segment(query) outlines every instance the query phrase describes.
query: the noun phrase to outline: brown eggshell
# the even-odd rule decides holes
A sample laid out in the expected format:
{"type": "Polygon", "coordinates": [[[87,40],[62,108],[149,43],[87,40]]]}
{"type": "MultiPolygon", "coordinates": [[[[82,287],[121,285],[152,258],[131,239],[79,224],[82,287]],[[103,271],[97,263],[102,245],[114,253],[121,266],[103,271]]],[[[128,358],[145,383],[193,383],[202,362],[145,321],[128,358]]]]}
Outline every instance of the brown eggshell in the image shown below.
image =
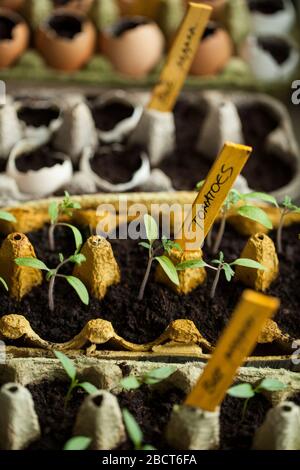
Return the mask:
{"type": "Polygon", "coordinates": [[[221,28],[217,28],[214,33],[208,36],[201,41],[190,70],[190,74],[195,75],[214,75],[221,71],[226,65],[230,59],[233,53],[233,44],[228,32],[221,28]]]}
{"type": "Polygon", "coordinates": [[[95,0],[69,0],[69,2],[63,5],[59,5],[59,1],[55,0],[52,0],[55,9],[59,9],[63,8],[65,10],[73,11],[86,14],[91,8],[94,1],[95,0]]]}
{"type": "Polygon", "coordinates": [[[20,10],[25,3],[25,0],[0,0],[0,8],[6,8],[12,10],[16,10],[14,11],[20,10]]]}
{"type": "Polygon", "coordinates": [[[82,16],[68,11],[59,10],[55,13],[44,23],[39,27],[36,33],[36,46],[48,64],[53,68],[64,71],[76,71],[85,65],[89,60],[95,49],[96,36],[96,32],[93,24],[82,16]],[[74,17],[83,22],[82,31],[76,35],[71,39],[66,38],[58,35],[49,25],[50,18],[61,15],[64,16],[74,17]]]}
{"type": "MultiPolygon", "coordinates": [[[[141,24],[131,29],[125,31],[118,37],[114,36],[115,27],[102,32],[100,36],[100,46],[102,50],[112,63],[116,70],[126,75],[138,78],[146,76],[159,62],[162,56],[165,42],[163,34],[157,25],[153,22],[142,19],[131,18],[130,21],[141,21],[141,24]]],[[[128,19],[124,19],[123,21],[128,21],[128,19]]]]}
{"type": "Polygon", "coordinates": [[[22,54],[28,46],[29,40],[29,29],[27,25],[21,17],[16,13],[8,10],[0,9],[0,17],[5,17],[15,21],[16,25],[13,29],[12,34],[12,39],[0,39],[0,69],[6,68],[13,64],[22,54]]]}

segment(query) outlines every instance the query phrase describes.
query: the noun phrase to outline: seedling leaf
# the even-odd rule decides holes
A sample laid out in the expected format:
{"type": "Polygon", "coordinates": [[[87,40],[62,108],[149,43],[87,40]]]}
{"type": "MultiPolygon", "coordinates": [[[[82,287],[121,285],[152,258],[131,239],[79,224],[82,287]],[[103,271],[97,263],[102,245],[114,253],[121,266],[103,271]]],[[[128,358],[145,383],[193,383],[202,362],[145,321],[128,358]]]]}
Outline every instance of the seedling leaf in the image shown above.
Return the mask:
{"type": "Polygon", "coordinates": [[[136,448],[140,448],[142,444],[143,438],[143,434],[140,428],[140,427],[131,413],[130,413],[125,407],[122,412],[124,421],[128,435],[131,440],[136,448]]]}
{"type": "Polygon", "coordinates": [[[228,389],[227,394],[233,397],[241,398],[245,398],[247,399],[251,398],[256,395],[251,385],[252,384],[244,383],[243,384],[239,384],[232,387],[228,389]]]}
{"type": "Polygon", "coordinates": [[[278,207],[278,204],[276,198],[268,194],[261,192],[252,192],[250,193],[244,194],[243,197],[244,200],[251,199],[258,199],[262,201],[270,203],[278,207]]]}
{"type": "Polygon", "coordinates": [[[287,385],[286,385],[277,379],[275,378],[266,378],[262,380],[257,388],[259,389],[257,390],[264,390],[272,392],[279,391],[283,390],[287,388],[287,385]]]}
{"type": "Polygon", "coordinates": [[[35,258],[29,257],[26,257],[22,258],[17,258],[15,259],[15,263],[19,266],[29,267],[35,269],[50,271],[48,267],[41,261],[35,258]]]}
{"type": "Polygon", "coordinates": [[[179,279],[178,274],[176,268],[170,259],[166,256],[161,256],[155,258],[159,263],[166,274],[169,278],[174,284],[179,285],[179,279]]]}
{"type": "Polygon", "coordinates": [[[68,282],[74,289],[78,295],[80,299],[85,305],[89,305],[89,294],[85,286],[80,279],[77,278],[73,276],[66,276],[66,279],[68,282]]]}
{"type": "Polygon", "coordinates": [[[130,377],[126,377],[121,380],[120,383],[123,388],[127,390],[133,390],[137,389],[141,386],[141,382],[134,376],[128,376],[130,377]]]}
{"type": "Polygon", "coordinates": [[[151,244],[152,242],[158,239],[158,229],[157,224],[154,218],[148,214],[145,214],[144,217],[144,223],[146,231],[147,238],[151,244]]]}
{"type": "Polygon", "coordinates": [[[82,382],[84,383],[80,383],[79,386],[81,388],[89,394],[92,395],[98,392],[99,390],[92,384],[88,382],[82,382]]]}
{"type": "Polygon", "coordinates": [[[73,363],[66,355],[61,352],[57,351],[54,351],[54,353],[56,357],[61,363],[65,371],[71,380],[74,381],[76,378],[76,369],[73,363]]]}
{"type": "Polygon", "coordinates": [[[0,211],[0,219],[10,222],[16,222],[16,219],[13,214],[10,213],[5,211],[0,211]]]}
{"type": "Polygon", "coordinates": [[[166,366],[164,367],[158,368],[151,371],[144,376],[144,383],[150,385],[158,383],[166,379],[172,375],[177,369],[175,366],[166,366]]]}
{"type": "Polygon", "coordinates": [[[50,217],[51,223],[52,224],[56,223],[57,220],[59,215],[59,208],[57,202],[53,201],[54,202],[51,202],[48,208],[48,213],[50,217]]]}
{"type": "Polygon", "coordinates": [[[63,449],[63,450],[70,451],[80,451],[88,449],[92,441],[92,439],[87,437],[82,436],[78,436],[71,438],[65,445],[63,449]]]}
{"type": "Polygon", "coordinates": [[[262,270],[267,270],[267,268],[258,262],[251,259],[245,258],[240,258],[231,263],[231,265],[235,265],[242,266],[255,269],[262,270]]]}
{"type": "Polygon", "coordinates": [[[71,262],[79,265],[86,261],[86,257],[83,254],[79,253],[77,254],[76,254],[70,257],[69,260],[71,262]]]}
{"type": "Polygon", "coordinates": [[[235,274],[235,273],[232,269],[229,264],[225,263],[223,266],[224,271],[225,275],[227,281],[230,282],[232,278],[235,274]]]}
{"type": "Polygon", "coordinates": [[[176,265],[176,269],[177,271],[181,271],[187,269],[191,269],[202,268],[208,265],[207,264],[205,261],[201,260],[188,260],[190,261],[185,261],[176,265]]]}
{"type": "Polygon", "coordinates": [[[151,248],[151,245],[149,243],[145,242],[141,242],[138,244],[144,248],[149,249],[151,248]]]}
{"type": "Polygon", "coordinates": [[[273,229],[273,225],[270,219],[266,213],[261,209],[257,207],[248,205],[241,206],[238,210],[239,215],[259,223],[269,229],[273,229]]]}

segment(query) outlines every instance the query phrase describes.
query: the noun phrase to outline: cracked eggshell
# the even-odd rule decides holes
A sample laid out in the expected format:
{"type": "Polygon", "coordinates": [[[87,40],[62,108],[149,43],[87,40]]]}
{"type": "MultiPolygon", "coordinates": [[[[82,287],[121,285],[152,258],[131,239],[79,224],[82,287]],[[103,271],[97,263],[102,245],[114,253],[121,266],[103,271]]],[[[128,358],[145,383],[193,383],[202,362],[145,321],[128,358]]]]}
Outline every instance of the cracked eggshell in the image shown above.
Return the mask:
{"type": "Polygon", "coordinates": [[[21,102],[16,105],[17,110],[17,114],[23,128],[23,133],[25,138],[33,139],[37,138],[46,139],[44,140],[50,139],[53,134],[59,129],[62,124],[62,113],[59,107],[52,103],[47,102],[43,100],[28,100],[30,101],[21,102]],[[40,111],[42,112],[48,109],[53,111],[53,117],[50,121],[48,125],[35,126],[31,125],[27,125],[25,121],[22,118],[22,111],[25,109],[31,109],[33,113],[40,111]]]}
{"type": "Polygon", "coordinates": [[[0,8],[0,28],[1,32],[0,41],[0,69],[6,68],[12,65],[22,54],[28,46],[29,40],[29,29],[27,25],[20,15],[12,11],[0,8]],[[4,33],[4,28],[7,29],[7,34],[4,33]]]}
{"type": "Polygon", "coordinates": [[[249,36],[241,47],[240,52],[241,57],[248,63],[255,78],[265,82],[272,82],[288,80],[296,69],[299,63],[299,53],[290,41],[282,37],[276,37],[278,41],[282,41],[290,46],[290,52],[288,58],[281,64],[277,62],[270,52],[262,48],[259,42],[259,37],[251,35],[249,36]]]}
{"type": "Polygon", "coordinates": [[[12,177],[16,182],[20,191],[25,194],[29,194],[35,197],[43,197],[51,194],[66,184],[71,180],[73,171],[71,161],[69,157],[61,153],[56,153],[54,156],[62,162],[51,167],[45,167],[38,170],[30,170],[26,172],[22,172],[17,169],[16,160],[24,154],[29,153],[38,147],[34,141],[28,139],[20,142],[15,146],[11,152],[8,160],[6,172],[8,176],[12,177]]]}
{"type": "Polygon", "coordinates": [[[95,49],[96,35],[95,29],[92,23],[82,15],[64,10],[60,9],[49,17],[45,22],[41,24],[36,33],[36,46],[48,64],[55,69],[66,71],[75,71],[83,67],[89,60],[95,49]],[[65,37],[66,30],[72,37],[65,37]]]}
{"type": "Polygon", "coordinates": [[[141,117],[143,110],[143,106],[138,104],[125,93],[121,90],[117,90],[115,91],[111,91],[104,94],[94,102],[94,108],[103,107],[113,103],[117,103],[124,104],[133,108],[133,112],[131,116],[120,121],[117,124],[113,129],[106,131],[97,129],[99,140],[105,143],[121,142],[134,130],[138,123],[141,117]]]}
{"type": "Polygon", "coordinates": [[[163,34],[157,24],[150,20],[142,17],[133,17],[129,18],[123,18],[112,26],[104,30],[100,36],[100,47],[116,69],[123,74],[136,78],[140,78],[145,76],[158,64],[162,57],[165,43],[163,34]]]}
{"type": "Polygon", "coordinates": [[[256,34],[274,34],[274,32],[280,32],[281,35],[287,34],[291,31],[296,19],[296,12],[291,0],[250,0],[249,4],[251,15],[250,14],[251,24],[251,30],[256,34]]]}
{"type": "Polygon", "coordinates": [[[141,165],[139,169],[133,174],[131,180],[125,183],[114,184],[103,179],[96,173],[92,169],[90,162],[93,157],[94,153],[94,149],[92,147],[84,149],[82,157],[80,163],[80,170],[91,177],[94,181],[99,189],[108,192],[124,192],[132,190],[146,182],[149,178],[150,174],[150,164],[148,156],[145,152],[141,152],[140,156],[141,160],[141,165]]]}
{"type": "Polygon", "coordinates": [[[6,159],[14,145],[20,140],[22,139],[22,128],[17,116],[16,108],[11,97],[7,96],[6,99],[6,104],[0,107],[0,159],[6,159]]]}
{"type": "Polygon", "coordinates": [[[203,76],[208,75],[214,75],[220,72],[226,65],[230,59],[233,53],[233,43],[227,31],[219,26],[215,23],[211,22],[207,27],[203,37],[200,42],[190,69],[190,74],[193,75],[203,76]]]}

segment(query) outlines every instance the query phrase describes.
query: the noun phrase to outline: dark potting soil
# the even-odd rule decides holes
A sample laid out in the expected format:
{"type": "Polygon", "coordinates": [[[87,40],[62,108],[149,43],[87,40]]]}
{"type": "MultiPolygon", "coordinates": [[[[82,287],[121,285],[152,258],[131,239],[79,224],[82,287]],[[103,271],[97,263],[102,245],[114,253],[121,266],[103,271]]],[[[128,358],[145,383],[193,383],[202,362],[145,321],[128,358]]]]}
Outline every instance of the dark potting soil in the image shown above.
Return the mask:
{"type": "Polygon", "coordinates": [[[124,103],[112,102],[102,106],[96,106],[92,107],[92,111],[93,117],[95,121],[97,129],[104,131],[109,131],[115,128],[118,123],[132,116],[134,109],[133,107],[124,103]]]}
{"type": "Polygon", "coordinates": [[[0,40],[10,40],[13,38],[12,33],[16,25],[16,22],[11,19],[4,16],[0,16],[0,40]]]}
{"type": "Polygon", "coordinates": [[[61,164],[62,160],[55,158],[55,154],[52,148],[48,146],[43,146],[29,153],[25,153],[16,160],[16,166],[18,170],[25,173],[31,170],[36,171],[46,167],[50,168],[57,164],[61,164]]]}
{"type": "Polygon", "coordinates": [[[55,381],[51,382],[47,381],[40,382],[42,383],[27,386],[33,397],[36,410],[41,428],[41,435],[40,439],[29,446],[28,450],[62,450],[65,444],[72,436],[72,432],[78,410],[86,395],[84,391],[80,389],[75,389],[70,401],[65,408],[65,397],[68,390],[68,383],[55,381]]]}
{"type": "Polygon", "coordinates": [[[279,11],[284,9],[284,4],[283,0],[248,0],[249,7],[251,11],[256,11],[265,14],[273,14],[278,12],[279,11]]]}
{"type": "MultiPolygon", "coordinates": [[[[68,383],[43,381],[41,383],[27,386],[33,397],[41,428],[41,438],[29,446],[28,450],[61,450],[65,444],[71,437],[77,413],[86,395],[84,391],[76,389],[70,402],[65,408],[64,402],[68,387],[68,383]]],[[[159,391],[152,387],[143,385],[140,389],[133,391],[123,391],[118,396],[119,405],[121,409],[127,408],[133,415],[140,426],[144,437],[144,443],[161,450],[170,448],[164,437],[164,433],[174,405],[183,403],[185,397],[184,393],[177,389],[168,389],[164,391],[159,391]]],[[[251,449],[255,431],[262,423],[271,405],[262,395],[257,395],[249,401],[244,417],[242,419],[244,400],[226,396],[221,406],[220,429],[220,450],[230,450],[251,449]]],[[[133,450],[133,445],[128,437],[116,450],[133,450]]]]}
{"type": "Polygon", "coordinates": [[[282,64],[289,58],[291,50],[291,46],[289,44],[286,39],[275,36],[266,36],[258,38],[258,43],[260,47],[271,54],[278,64],[282,64]]]}
{"type": "Polygon", "coordinates": [[[115,184],[119,184],[129,182],[132,178],[134,174],[141,166],[141,155],[142,149],[139,147],[125,148],[121,150],[113,150],[108,153],[104,153],[99,151],[95,154],[91,161],[91,166],[94,172],[106,181],[115,184]]]}
{"type": "Polygon", "coordinates": [[[80,19],[70,15],[56,15],[51,18],[49,22],[49,27],[59,36],[68,39],[72,39],[78,34],[82,32],[82,22],[80,19]]]}
{"type": "MultiPolygon", "coordinates": [[[[137,299],[140,285],[146,268],[147,258],[147,251],[132,240],[111,240],[113,251],[121,270],[121,284],[110,287],[104,299],[99,301],[91,297],[89,306],[83,306],[76,294],[64,279],[57,279],[55,287],[55,311],[51,313],[48,308],[48,285],[45,281],[42,286],[36,288],[19,303],[12,301],[4,290],[1,296],[1,316],[14,313],[18,314],[22,313],[30,322],[33,329],[44,339],[55,342],[66,342],[79,333],[89,319],[100,318],[111,321],[117,333],[132,342],[145,343],[156,339],[174,319],[191,319],[203,335],[214,344],[226,325],[245,287],[238,282],[228,283],[222,275],[214,301],[210,299],[209,293],[213,280],[212,272],[208,271],[207,281],[188,295],[179,296],[167,287],[154,282],[155,269],[152,270],[143,301],[137,299]]],[[[283,331],[296,338],[300,338],[300,323],[299,319],[300,291],[296,289],[300,282],[300,244],[298,240],[300,226],[293,226],[284,230],[283,238],[285,253],[280,258],[280,276],[266,293],[280,297],[281,307],[275,319],[283,331]]],[[[47,238],[47,228],[28,235],[35,248],[37,256],[52,268],[58,265],[58,253],[71,254],[74,249],[74,242],[70,230],[60,227],[56,233],[56,254],[49,252],[47,238]]],[[[231,261],[239,257],[247,240],[236,233],[232,228],[228,227],[221,248],[225,254],[225,259],[231,261]]],[[[284,353],[281,349],[267,347],[264,355],[284,353]]],[[[213,258],[204,247],[205,259],[209,261],[213,258]]],[[[70,273],[74,266],[67,266],[66,273],[70,273]]],[[[263,346],[260,346],[260,353],[263,354],[263,346]]]]}
{"type": "Polygon", "coordinates": [[[49,126],[51,122],[59,117],[59,110],[56,108],[47,107],[43,108],[37,108],[25,106],[18,111],[18,118],[22,121],[28,126],[37,127],[45,126],[49,126]]]}
{"type": "MultiPolygon", "coordinates": [[[[242,173],[246,178],[250,187],[262,191],[270,192],[289,183],[293,177],[294,169],[290,164],[282,160],[276,151],[265,149],[265,138],[279,125],[278,120],[271,111],[264,106],[258,104],[242,105],[238,110],[242,120],[245,142],[254,149],[242,173]],[[268,177],[272,173],[272,178],[268,177]]],[[[198,137],[207,112],[205,106],[194,105],[182,99],[177,102],[174,112],[176,127],[176,148],[158,167],[171,178],[175,190],[190,190],[195,188],[197,182],[205,179],[212,164],[212,160],[195,149],[198,137]]]]}

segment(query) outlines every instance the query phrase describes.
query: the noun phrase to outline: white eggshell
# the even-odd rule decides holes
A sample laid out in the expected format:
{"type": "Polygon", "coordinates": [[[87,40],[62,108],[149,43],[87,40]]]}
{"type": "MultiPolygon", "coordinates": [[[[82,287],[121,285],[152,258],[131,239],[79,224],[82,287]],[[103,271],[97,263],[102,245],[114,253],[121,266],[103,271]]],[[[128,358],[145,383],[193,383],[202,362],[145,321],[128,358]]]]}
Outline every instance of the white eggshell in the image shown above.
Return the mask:
{"type": "Polygon", "coordinates": [[[270,82],[283,81],[288,79],[298,66],[299,60],[299,53],[296,49],[292,47],[289,58],[282,64],[278,63],[269,52],[261,48],[258,42],[258,38],[255,36],[249,36],[241,48],[240,54],[249,65],[256,79],[266,82],[270,82]]]}
{"type": "Polygon", "coordinates": [[[92,170],[91,166],[90,161],[93,157],[94,153],[93,147],[84,149],[82,157],[80,163],[80,170],[90,176],[95,182],[98,188],[101,190],[109,192],[124,192],[129,191],[141,185],[147,181],[150,175],[150,164],[149,159],[146,153],[141,152],[141,165],[139,169],[133,174],[131,180],[125,183],[114,184],[103,179],[97,174],[92,170]]]}
{"type": "Polygon", "coordinates": [[[15,180],[20,191],[24,193],[29,194],[35,197],[43,197],[51,194],[69,182],[72,177],[72,173],[73,171],[71,161],[68,156],[61,153],[56,153],[55,157],[61,160],[62,164],[56,164],[51,167],[44,167],[37,171],[31,170],[26,172],[22,172],[17,169],[16,162],[17,158],[21,157],[25,153],[32,151],[35,147],[31,140],[23,140],[16,145],[10,153],[6,173],[15,180]]]}
{"type": "Polygon", "coordinates": [[[138,123],[141,117],[143,110],[143,106],[139,105],[125,93],[121,90],[117,90],[108,92],[103,95],[95,102],[95,106],[101,107],[114,102],[128,105],[133,106],[134,110],[131,116],[121,121],[112,129],[108,131],[101,130],[97,129],[99,139],[105,143],[121,142],[134,130],[138,123]]]}
{"type": "Polygon", "coordinates": [[[257,34],[273,34],[277,32],[282,35],[286,34],[290,32],[295,22],[296,18],[296,12],[291,0],[283,0],[284,5],[284,9],[276,12],[272,14],[265,14],[261,12],[255,11],[251,12],[251,21],[252,31],[257,34]]]}
{"type": "MultiPolygon", "coordinates": [[[[25,125],[27,124],[19,118],[23,128],[24,138],[34,139],[44,138],[41,136],[46,136],[49,140],[53,134],[59,129],[62,124],[63,120],[61,111],[59,112],[59,116],[56,118],[50,121],[49,126],[40,126],[38,127],[25,125]]],[[[40,102],[38,101],[36,102],[33,101],[29,103],[18,103],[17,106],[18,113],[22,108],[24,106],[37,109],[44,108],[54,107],[54,105],[44,102],[40,102]]]]}

